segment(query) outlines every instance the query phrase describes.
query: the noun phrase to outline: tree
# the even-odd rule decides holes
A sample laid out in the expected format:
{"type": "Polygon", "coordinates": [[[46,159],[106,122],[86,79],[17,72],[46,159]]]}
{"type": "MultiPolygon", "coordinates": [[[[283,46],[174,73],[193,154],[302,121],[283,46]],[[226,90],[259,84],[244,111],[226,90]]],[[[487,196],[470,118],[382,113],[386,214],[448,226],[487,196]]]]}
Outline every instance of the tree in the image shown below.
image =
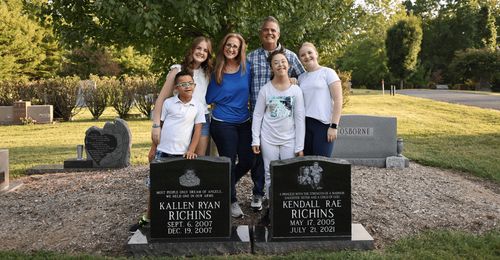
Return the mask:
{"type": "Polygon", "coordinates": [[[358,29],[359,33],[355,36],[337,61],[339,68],[344,71],[352,71],[352,81],[353,85],[362,85],[370,87],[379,87],[379,84],[382,79],[387,79],[389,75],[387,65],[387,57],[385,51],[385,34],[388,28],[398,20],[407,16],[401,4],[394,4],[393,0],[376,1],[369,0],[364,2],[363,7],[363,13],[358,22],[358,29]]]}
{"type": "Polygon", "coordinates": [[[464,81],[467,79],[471,79],[479,83],[479,88],[482,89],[487,88],[489,84],[493,79],[493,75],[499,71],[500,71],[500,51],[488,48],[481,49],[468,49],[464,51],[458,51],[450,66],[457,79],[464,81]]]}
{"type": "Polygon", "coordinates": [[[497,33],[495,23],[495,19],[491,13],[489,6],[482,6],[479,12],[478,23],[477,21],[478,34],[479,40],[481,47],[487,47],[485,48],[495,49],[496,45],[496,41],[497,33]]]}
{"type": "Polygon", "coordinates": [[[119,64],[113,60],[111,55],[105,48],[88,44],[87,44],[82,47],[73,49],[66,57],[66,61],[63,63],[61,75],[66,76],[76,75],[83,79],[88,79],[91,74],[102,76],[118,76],[121,70],[119,64]]]}
{"type": "Polygon", "coordinates": [[[420,52],[420,46],[422,39],[422,29],[418,17],[410,16],[407,18],[403,19],[398,22],[387,31],[387,37],[385,42],[388,61],[388,66],[391,73],[394,77],[399,79],[401,88],[403,88],[403,82],[408,77],[416,70],[418,52],[420,52]]]}
{"type": "Polygon", "coordinates": [[[353,8],[354,0],[340,0],[324,1],[320,0],[304,1],[300,0],[282,1],[268,1],[246,0],[242,1],[226,0],[208,0],[204,1],[188,0],[183,1],[171,0],[160,1],[146,0],[124,1],[125,0],[105,1],[101,0],[91,1],[53,0],[45,4],[45,13],[53,18],[56,30],[68,46],[80,46],[89,40],[104,45],[115,45],[121,48],[131,46],[142,53],[152,54],[155,70],[162,70],[168,63],[179,62],[193,36],[205,35],[214,40],[214,47],[227,32],[240,32],[249,43],[249,50],[259,46],[258,31],[261,19],[272,14],[281,22],[281,42],[290,49],[296,50],[304,40],[315,42],[320,49],[328,47],[330,54],[346,44],[352,32],[351,28],[357,21],[357,14],[353,8]]]}
{"type": "Polygon", "coordinates": [[[33,78],[36,73],[36,68],[45,58],[44,52],[40,47],[43,37],[43,30],[37,24],[22,13],[22,2],[14,0],[0,1],[0,79],[33,78]]]}

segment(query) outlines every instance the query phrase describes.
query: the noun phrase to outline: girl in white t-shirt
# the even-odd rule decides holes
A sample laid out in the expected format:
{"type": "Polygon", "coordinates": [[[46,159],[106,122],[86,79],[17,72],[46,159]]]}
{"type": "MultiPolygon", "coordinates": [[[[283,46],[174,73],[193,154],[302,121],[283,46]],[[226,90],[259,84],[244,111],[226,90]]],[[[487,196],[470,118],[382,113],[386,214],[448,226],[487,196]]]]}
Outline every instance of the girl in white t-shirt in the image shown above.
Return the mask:
{"type": "Polygon", "coordinates": [[[209,81],[209,78],[213,70],[212,59],[212,45],[210,39],[203,36],[201,36],[194,39],[181,65],[178,64],[171,66],[165,82],[158,97],[155,102],[155,108],[153,112],[153,123],[151,135],[153,144],[149,156],[151,160],[154,155],[156,148],[160,141],[160,118],[163,104],[166,99],[173,96],[174,86],[174,80],[175,76],[182,68],[192,73],[196,88],[193,94],[193,98],[198,102],[204,106],[206,123],[202,124],[202,130],[201,137],[195,152],[198,156],[205,156],[209,141],[209,123],[210,121],[208,107],[205,98],[209,81]]]}
{"type": "Polygon", "coordinates": [[[318,65],[318,53],[315,47],[312,43],[307,42],[301,45],[299,52],[299,58],[307,71],[299,76],[299,84],[304,96],[306,123],[306,130],[304,148],[304,155],[317,155],[331,157],[333,149],[334,141],[337,137],[337,127],[341,116],[343,100],[341,82],[336,72],[332,69],[318,65]]]}
{"type": "Polygon", "coordinates": [[[269,55],[268,61],[270,62],[272,73],[272,80],[267,83],[260,89],[253,114],[252,129],[252,149],[255,154],[259,154],[261,150],[264,164],[265,174],[265,189],[266,197],[269,197],[269,190],[271,181],[270,172],[270,162],[274,160],[281,160],[303,155],[305,127],[304,116],[304,104],[302,92],[299,86],[291,83],[288,75],[289,63],[286,57],[282,51],[275,51],[269,55]]]}

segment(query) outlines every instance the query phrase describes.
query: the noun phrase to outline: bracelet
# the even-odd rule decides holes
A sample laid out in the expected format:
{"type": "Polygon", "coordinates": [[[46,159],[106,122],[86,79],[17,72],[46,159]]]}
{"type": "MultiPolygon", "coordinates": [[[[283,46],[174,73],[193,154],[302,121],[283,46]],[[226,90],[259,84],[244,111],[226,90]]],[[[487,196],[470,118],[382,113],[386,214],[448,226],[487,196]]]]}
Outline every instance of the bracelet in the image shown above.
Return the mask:
{"type": "Polygon", "coordinates": [[[333,123],[331,123],[330,126],[330,128],[337,129],[337,124],[333,123]]]}
{"type": "Polygon", "coordinates": [[[155,123],[153,123],[152,128],[160,128],[160,125],[159,125],[155,123]]]}

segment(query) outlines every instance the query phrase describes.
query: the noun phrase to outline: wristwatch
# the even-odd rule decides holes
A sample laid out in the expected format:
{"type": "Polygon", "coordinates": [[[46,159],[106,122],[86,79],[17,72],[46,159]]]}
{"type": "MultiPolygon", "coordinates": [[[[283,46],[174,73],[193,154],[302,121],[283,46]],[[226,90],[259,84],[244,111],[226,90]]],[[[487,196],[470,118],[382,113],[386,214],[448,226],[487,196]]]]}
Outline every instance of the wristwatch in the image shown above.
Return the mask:
{"type": "Polygon", "coordinates": [[[337,129],[337,124],[333,123],[331,123],[329,127],[333,129],[337,129]]]}
{"type": "Polygon", "coordinates": [[[153,123],[152,128],[160,128],[160,125],[159,125],[155,123],[153,123]]]}

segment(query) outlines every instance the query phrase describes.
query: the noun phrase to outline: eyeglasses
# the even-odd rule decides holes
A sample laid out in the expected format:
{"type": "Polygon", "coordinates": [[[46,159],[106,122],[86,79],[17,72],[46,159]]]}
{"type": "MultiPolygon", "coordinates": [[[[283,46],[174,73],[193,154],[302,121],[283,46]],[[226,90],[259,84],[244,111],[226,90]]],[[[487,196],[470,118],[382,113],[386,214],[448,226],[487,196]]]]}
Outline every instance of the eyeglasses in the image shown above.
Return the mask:
{"type": "Polygon", "coordinates": [[[238,50],[239,48],[239,46],[237,45],[235,45],[228,43],[225,45],[225,48],[229,50],[229,49],[233,49],[238,50]]]}
{"type": "Polygon", "coordinates": [[[191,86],[193,86],[196,84],[193,82],[182,82],[175,85],[178,87],[187,88],[191,86]]]}

